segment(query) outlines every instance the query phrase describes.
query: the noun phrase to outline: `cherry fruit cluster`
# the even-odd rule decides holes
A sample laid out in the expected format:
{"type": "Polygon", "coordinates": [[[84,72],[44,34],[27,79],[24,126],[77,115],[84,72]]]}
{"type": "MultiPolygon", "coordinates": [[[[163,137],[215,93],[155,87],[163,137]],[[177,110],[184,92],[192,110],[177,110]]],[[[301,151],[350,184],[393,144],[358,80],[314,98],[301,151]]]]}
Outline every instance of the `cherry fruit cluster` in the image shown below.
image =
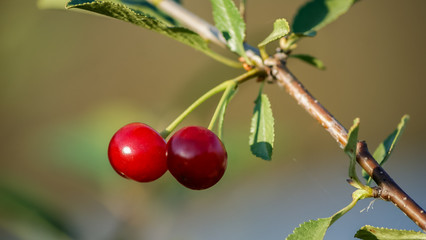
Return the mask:
{"type": "Polygon", "coordinates": [[[108,149],[108,155],[111,165],[118,174],[126,178],[141,182],[151,182],[161,177],[167,170],[183,185],[191,189],[198,190],[206,189],[216,184],[222,177],[225,171],[227,164],[227,153],[222,142],[213,132],[206,128],[198,126],[191,126],[185,127],[179,130],[166,142],[157,131],[145,124],[141,123],[131,123],[124,126],[115,133],[110,142],[108,149]]]}

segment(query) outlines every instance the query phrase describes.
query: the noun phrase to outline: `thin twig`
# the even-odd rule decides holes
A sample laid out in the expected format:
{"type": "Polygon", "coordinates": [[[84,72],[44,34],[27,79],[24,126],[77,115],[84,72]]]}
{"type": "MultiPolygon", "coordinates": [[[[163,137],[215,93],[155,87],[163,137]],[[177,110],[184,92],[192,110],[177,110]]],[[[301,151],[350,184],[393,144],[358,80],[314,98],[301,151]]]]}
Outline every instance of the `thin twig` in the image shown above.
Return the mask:
{"type": "MultiPolygon", "coordinates": [[[[347,144],[348,138],[347,130],[313,97],[289,70],[285,67],[285,62],[281,60],[280,54],[276,54],[275,63],[271,67],[271,75],[276,78],[278,85],[284,87],[287,91],[299,104],[302,107],[325,128],[335,140],[339,143],[342,148],[347,144]]],[[[423,230],[426,231],[426,213],[414,200],[399,187],[386,172],[369,153],[365,142],[359,142],[357,148],[357,161],[362,168],[369,174],[379,187],[378,193],[376,197],[392,202],[423,230]]]]}
{"type": "MultiPolygon", "coordinates": [[[[284,61],[281,61],[281,57],[277,53],[277,57],[273,59],[273,63],[270,74],[277,79],[278,86],[284,87],[291,96],[296,99],[299,105],[303,108],[326,129],[331,135],[339,144],[342,149],[347,144],[348,134],[347,130],[317,101],[297,79],[287,68],[284,61]]],[[[271,62],[269,60],[268,64],[271,62]]]]}
{"type": "Polygon", "coordinates": [[[357,145],[357,161],[364,170],[370,175],[380,188],[379,197],[386,201],[390,201],[393,203],[421,228],[426,231],[426,212],[407,194],[400,188],[388,174],[374,159],[369,152],[367,146],[366,142],[359,142],[357,145]]]}

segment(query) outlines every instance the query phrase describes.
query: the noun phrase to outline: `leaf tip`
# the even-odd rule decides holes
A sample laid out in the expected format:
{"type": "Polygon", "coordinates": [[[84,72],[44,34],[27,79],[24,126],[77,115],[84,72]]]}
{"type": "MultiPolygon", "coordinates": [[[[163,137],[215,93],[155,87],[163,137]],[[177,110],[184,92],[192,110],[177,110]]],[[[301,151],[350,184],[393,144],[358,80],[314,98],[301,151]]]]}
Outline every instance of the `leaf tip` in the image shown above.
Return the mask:
{"type": "Polygon", "coordinates": [[[403,121],[405,121],[405,122],[409,120],[410,120],[410,115],[406,114],[402,117],[403,121]]]}

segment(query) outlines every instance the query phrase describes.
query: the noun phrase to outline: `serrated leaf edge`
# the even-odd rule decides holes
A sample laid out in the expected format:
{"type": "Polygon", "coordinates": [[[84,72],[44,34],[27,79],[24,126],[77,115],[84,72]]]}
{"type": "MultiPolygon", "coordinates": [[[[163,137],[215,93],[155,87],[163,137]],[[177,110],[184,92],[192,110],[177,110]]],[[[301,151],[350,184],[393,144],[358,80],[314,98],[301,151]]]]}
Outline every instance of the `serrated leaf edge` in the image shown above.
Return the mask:
{"type": "MultiPolygon", "coordinates": [[[[330,221],[331,224],[332,218],[330,217],[327,218],[318,218],[314,220],[315,219],[311,219],[300,224],[299,225],[299,226],[294,229],[292,233],[287,236],[285,240],[288,240],[292,235],[297,234],[298,231],[301,230],[305,229],[307,228],[303,228],[306,224],[313,223],[320,220],[327,219],[330,221]]],[[[325,231],[326,234],[327,229],[330,227],[330,224],[329,224],[325,231]]],[[[325,234],[324,235],[325,237],[325,234]]]]}
{"type": "Polygon", "coordinates": [[[382,227],[375,227],[370,225],[366,225],[362,227],[355,233],[354,237],[360,238],[356,236],[358,235],[357,234],[362,231],[366,231],[374,236],[376,236],[377,235],[368,229],[372,229],[387,230],[388,230],[391,232],[401,232],[402,234],[406,233],[418,235],[423,235],[425,236],[424,240],[425,238],[426,240],[426,233],[419,231],[410,230],[400,229],[394,229],[382,227]]]}
{"type": "Polygon", "coordinates": [[[382,227],[377,227],[370,225],[366,225],[362,227],[361,228],[361,229],[369,227],[377,229],[386,230],[397,231],[401,231],[413,233],[417,233],[424,234],[426,235],[426,233],[424,233],[420,231],[409,230],[403,229],[397,229],[382,227]]]}
{"type": "MultiPolygon", "coordinates": [[[[245,31],[246,27],[244,20],[240,14],[233,0],[211,0],[213,11],[213,17],[217,27],[222,33],[231,30],[235,33],[235,37],[241,37],[241,41],[237,41],[237,39],[233,39],[235,46],[231,44],[226,40],[227,45],[230,50],[238,54],[244,58],[246,62],[250,62],[245,52],[244,45],[244,41],[246,37],[245,31]],[[223,5],[225,12],[229,14],[225,14],[221,16],[227,18],[225,22],[230,23],[228,22],[233,22],[233,19],[229,18],[230,14],[235,14],[239,17],[237,25],[241,25],[237,27],[239,29],[223,29],[220,23],[217,22],[217,11],[221,11],[215,7],[223,8],[218,5],[223,5]],[[225,6],[228,2],[231,6],[231,9],[225,6]],[[233,13],[229,11],[234,11],[233,13]]],[[[233,25],[235,24],[230,24],[233,25]]]]}
{"type": "Polygon", "coordinates": [[[259,42],[258,47],[263,47],[268,44],[285,36],[290,32],[290,28],[287,20],[283,18],[280,18],[275,20],[274,25],[273,31],[260,43],[259,42]],[[277,29],[276,30],[276,25],[278,22],[279,21],[284,21],[287,26],[286,32],[284,33],[278,34],[276,33],[277,29]]]}

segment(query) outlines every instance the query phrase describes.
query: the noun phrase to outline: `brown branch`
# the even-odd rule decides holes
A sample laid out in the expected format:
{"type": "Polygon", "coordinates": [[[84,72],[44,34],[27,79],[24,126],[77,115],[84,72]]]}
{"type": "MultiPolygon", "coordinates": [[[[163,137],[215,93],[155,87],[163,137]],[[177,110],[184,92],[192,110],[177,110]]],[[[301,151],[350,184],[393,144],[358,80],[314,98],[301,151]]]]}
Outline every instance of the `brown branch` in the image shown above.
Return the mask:
{"type": "MultiPolygon", "coordinates": [[[[273,59],[268,59],[267,63],[271,76],[276,79],[279,86],[284,87],[289,94],[297,101],[299,105],[303,108],[327,130],[334,139],[339,143],[342,148],[347,144],[348,138],[348,132],[305,88],[287,68],[282,54],[278,53],[273,59]]],[[[357,148],[357,160],[359,164],[372,178],[378,186],[378,193],[374,196],[393,203],[424,231],[426,231],[426,214],[424,210],[396,184],[386,172],[369,153],[365,142],[359,142],[357,148]]]]}
{"type": "Polygon", "coordinates": [[[426,214],[424,210],[409,196],[401,189],[380,165],[376,161],[368,151],[367,144],[363,141],[357,143],[357,161],[362,168],[370,175],[380,188],[378,196],[382,199],[393,203],[421,228],[426,231],[426,214]]]}
{"type": "Polygon", "coordinates": [[[342,149],[347,144],[348,134],[347,130],[317,101],[297,79],[287,68],[284,61],[281,60],[282,58],[281,54],[276,54],[276,58],[272,60],[271,65],[271,70],[270,74],[276,79],[279,86],[284,87],[289,94],[294,98],[295,98],[299,105],[303,108],[326,129],[331,135],[339,144],[342,149]]]}

